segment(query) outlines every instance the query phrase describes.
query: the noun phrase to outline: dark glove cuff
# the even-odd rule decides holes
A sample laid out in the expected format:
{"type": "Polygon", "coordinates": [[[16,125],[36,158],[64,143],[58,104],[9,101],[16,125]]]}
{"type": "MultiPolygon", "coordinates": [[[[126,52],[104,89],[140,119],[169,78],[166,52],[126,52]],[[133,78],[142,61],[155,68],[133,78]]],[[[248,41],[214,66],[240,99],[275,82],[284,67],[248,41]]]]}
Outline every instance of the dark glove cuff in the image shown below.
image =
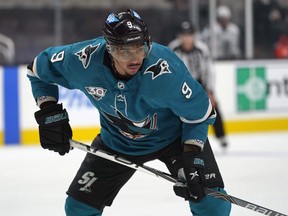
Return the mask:
{"type": "Polygon", "coordinates": [[[43,107],[44,108],[34,113],[35,117],[35,118],[39,117],[43,115],[48,114],[52,112],[62,111],[63,109],[63,108],[62,104],[50,104],[50,105],[43,107]]]}
{"type": "MultiPolygon", "coordinates": [[[[58,103],[55,101],[46,101],[42,103],[39,105],[39,106],[41,110],[52,105],[54,105],[58,103]]],[[[62,105],[61,103],[60,105],[62,105]]]]}

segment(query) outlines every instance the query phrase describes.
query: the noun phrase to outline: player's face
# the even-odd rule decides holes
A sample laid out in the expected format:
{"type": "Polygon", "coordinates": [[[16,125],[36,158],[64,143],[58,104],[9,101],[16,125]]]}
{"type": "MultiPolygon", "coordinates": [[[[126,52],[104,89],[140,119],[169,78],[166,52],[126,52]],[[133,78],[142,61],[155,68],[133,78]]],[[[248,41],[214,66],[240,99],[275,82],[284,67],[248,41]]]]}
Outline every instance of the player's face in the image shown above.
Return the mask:
{"type": "Polygon", "coordinates": [[[134,45],[116,46],[111,50],[111,54],[113,57],[115,65],[116,70],[122,75],[128,77],[130,77],[136,74],[139,70],[142,65],[143,61],[147,56],[149,50],[146,49],[148,49],[146,45],[141,45],[137,44],[139,45],[134,45]]]}

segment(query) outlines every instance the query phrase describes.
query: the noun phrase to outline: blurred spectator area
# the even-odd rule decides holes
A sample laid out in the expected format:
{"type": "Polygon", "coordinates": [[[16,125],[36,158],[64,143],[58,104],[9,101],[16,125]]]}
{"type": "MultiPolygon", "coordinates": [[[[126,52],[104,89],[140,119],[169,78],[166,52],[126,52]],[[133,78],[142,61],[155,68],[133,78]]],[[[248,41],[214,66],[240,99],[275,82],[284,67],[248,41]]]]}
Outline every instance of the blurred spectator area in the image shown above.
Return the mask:
{"type": "Polygon", "coordinates": [[[15,56],[15,48],[14,41],[10,38],[5,35],[4,35],[0,33],[0,61],[5,61],[5,64],[10,65],[14,64],[15,56]]]}
{"type": "Polygon", "coordinates": [[[254,28],[255,54],[260,58],[264,58],[269,57],[267,58],[279,57],[276,55],[275,57],[273,50],[275,51],[276,46],[281,43],[283,39],[288,33],[288,0],[255,0],[253,5],[254,9],[254,28]]]}
{"type": "MultiPolygon", "coordinates": [[[[105,18],[109,12],[116,12],[130,8],[134,9],[138,12],[148,25],[153,40],[166,45],[170,41],[176,36],[178,25],[185,20],[191,20],[191,2],[195,0],[147,0],[143,1],[135,0],[85,0],[81,1],[77,0],[54,0],[50,1],[44,0],[0,0],[0,33],[12,39],[15,45],[15,64],[25,64],[30,62],[39,52],[48,47],[59,44],[66,44],[100,36],[105,18]],[[58,25],[55,11],[56,5],[61,5],[61,25],[58,25]],[[57,25],[61,27],[61,37],[57,39],[57,33],[59,34],[59,27],[57,32],[57,25]]],[[[273,45],[275,44],[279,33],[285,25],[287,30],[288,17],[287,12],[288,4],[288,0],[272,0],[277,2],[281,10],[281,20],[278,19],[277,28],[273,37],[269,37],[269,42],[259,39],[265,30],[269,33],[269,29],[254,28],[256,37],[255,52],[255,58],[270,58],[274,57],[273,45]]],[[[241,45],[243,51],[244,29],[244,1],[222,0],[217,0],[217,5],[225,4],[231,8],[233,16],[232,20],[240,27],[241,35],[241,45]]],[[[199,6],[199,32],[209,21],[209,0],[198,0],[199,6]]],[[[262,19],[268,19],[261,16],[255,19],[255,25],[259,26],[259,22],[266,24],[262,19]]],[[[254,3],[266,1],[270,0],[253,0],[254,3]]],[[[2,60],[0,57],[0,64],[4,64],[2,60]]],[[[272,23],[269,27],[273,28],[272,23]]]]}
{"type": "MultiPolygon", "coordinates": [[[[108,8],[112,9],[116,7],[128,6],[130,8],[144,8],[159,7],[163,8],[171,6],[170,5],[170,3],[166,0],[147,0],[143,1],[135,0],[81,0],[83,1],[75,0],[59,0],[59,1],[63,7],[64,8],[92,8],[90,7],[97,8],[104,8],[108,9],[108,8]]],[[[3,8],[12,8],[16,7],[27,8],[36,8],[53,7],[58,0],[53,0],[49,1],[45,0],[8,0],[10,1],[4,0],[0,0],[0,7],[3,8]]]]}
{"type": "MultiPolygon", "coordinates": [[[[33,60],[34,56],[44,49],[50,46],[56,45],[55,32],[55,7],[60,1],[62,8],[61,13],[62,26],[60,44],[67,44],[100,36],[105,19],[110,12],[117,12],[128,8],[132,8],[136,10],[148,24],[154,41],[166,43],[169,39],[165,40],[161,40],[165,34],[163,32],[163,28],[170,29],[167,24],[169,19],[172,8],[171,3],[165,0],[147,0],[143,1],[133,0],[124,0],[118,1],[114,0],[110,1],[106,0],[99,1],[91,0],[55,0],[51,1],[41,0],[0,0],[0,33],[4,34],[13,39],[15,43],[16,54],[15,59],[15,64],[26,64],[33,60]]],[[[0,64],[5,64],[2,58],[0,58],[0,64]]]]}

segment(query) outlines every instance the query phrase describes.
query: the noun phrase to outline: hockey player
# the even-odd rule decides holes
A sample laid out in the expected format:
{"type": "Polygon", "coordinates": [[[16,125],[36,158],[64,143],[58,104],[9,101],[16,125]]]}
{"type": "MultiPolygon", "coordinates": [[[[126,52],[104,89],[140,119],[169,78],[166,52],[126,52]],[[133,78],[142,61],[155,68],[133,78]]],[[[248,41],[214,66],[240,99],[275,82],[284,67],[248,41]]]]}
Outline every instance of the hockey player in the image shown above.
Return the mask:
{"type": "MultiPolygon", "coordinates": [[[[172,175],[181,179],[173,187],[175,193],[189,202],[192,214],[196,216],[225,216],[230,214],[231,203],[205,195],[203,191],[203,187],[209,187],[224,192],[224,184],[207,137],[208,125],[213,123],[215,116],[212,106],[206,93],[198,82],[194,81],[184,64],[169,48],[156,43],[152,43],[149,35],[147,26],[135,11],[129,9],[123,12],[110,14],[106,19],[103,30],[103,37],[64,46],[51,47],[40,53],[28,67],[28,76],[31,82],[33,95],[40,110],[35,113],[36,120],[39,125],[40,142],[42,147],[59,153],[61,156],[70,151],[69,139],[73,137],[67,112],[58,101],[58,85],[71,89],[78,89],[82,91],[99,111],[100,115],[101,132],[93,141],[91,145],[97,148],[111,152],[139,164],[156,159],[165,163],[172,175]]],[[[68,190],[65,206],[66,216],[101,216],[106,205],[110,206],[119,191],[135,172],[135,170],[95,156],[87,154],[68,190]]]]}
{"type": "Polygon", "coordinates": [[[225,150],[228,145],[227,140],[225,134],[225,130],[220,110],[216,100],[214,92],[215,86],[214,87],[215,82],[214,69],[212,59],[208,47],[202,42],[198,39],[195,30],[194,26],[188,21],[184,21],[180,26],[179,36],[175,40],[171,41],[168,45],[180,58],[185,64],[189,70],[193,78],[202,84],[208,95],[212,104],[215,109],[217,114],[216,119],[214,124],[212,125],[216,136],[220,142],[221,147],[225,150]]]}

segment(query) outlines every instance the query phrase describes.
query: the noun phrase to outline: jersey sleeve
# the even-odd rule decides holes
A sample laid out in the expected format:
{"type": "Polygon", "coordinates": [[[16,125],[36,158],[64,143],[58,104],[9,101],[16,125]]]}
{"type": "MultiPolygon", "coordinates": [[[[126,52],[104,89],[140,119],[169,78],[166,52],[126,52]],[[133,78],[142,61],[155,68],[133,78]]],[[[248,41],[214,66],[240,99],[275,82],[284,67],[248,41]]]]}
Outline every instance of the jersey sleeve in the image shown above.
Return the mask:
{"type": "Polygon", "coordinates": [[[209,125],[214,123],[216,115],[214,109],[211,104],[208,96],[206,92],[202,86],[196,81],[192,77],[183,62],[179,64],[177,68],[177,73],[174,79],[175,80],[169,89],[170,94],[172,99],[169,104],[170,109],[180,118],[183,123],[182,130],[182,140],[184,143],[197,145],[202,149],[207,138],[208,131],[209,125]]]}
{"type": "Polygon", "coordinates": [[[35,99],[44,96],[49,96],[54,97],[58,101],[59,96],[57,84],[70,89],[73,87],[69,83],[67,74],[69,73],[69,57],[69,52],[70,46],[57,46],[55,47],[51,47],[45,50],[38,55],[37,55],[32,64],[33,66],[29,69],[27,74],[32,86],[32,92],[35,99]]]}

